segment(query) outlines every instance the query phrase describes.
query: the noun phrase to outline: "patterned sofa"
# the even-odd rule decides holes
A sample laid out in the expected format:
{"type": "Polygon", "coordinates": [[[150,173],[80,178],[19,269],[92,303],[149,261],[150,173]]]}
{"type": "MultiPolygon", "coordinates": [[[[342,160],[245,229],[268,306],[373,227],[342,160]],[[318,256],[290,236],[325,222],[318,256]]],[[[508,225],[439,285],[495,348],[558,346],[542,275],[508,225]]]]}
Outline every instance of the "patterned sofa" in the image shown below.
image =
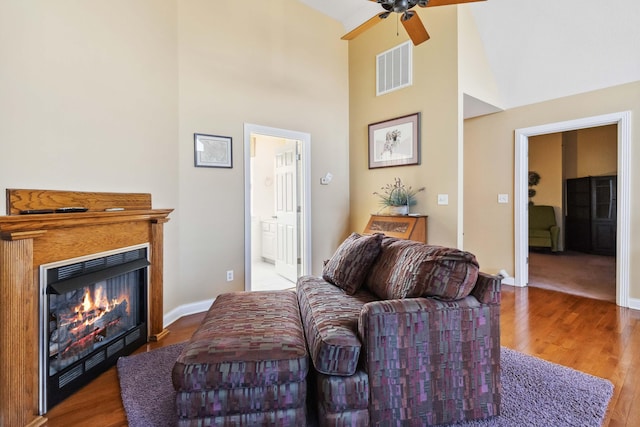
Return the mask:
{"type": "Polygon", "coordinates": [[[500,411],[500,334],[499,328],[500,278],[480,272],[476,258],[468,252],[378,235],[364,236],[353,233],[340,246],[332,258],[325,263],[322,277],[304,276],[297,281],[297,296],[307,343],[313,366],[309,384],[316,384],[308,394],[320,426],[346,426],[389,425],[423,426],[486,418],[498,415],[500,411]]]}

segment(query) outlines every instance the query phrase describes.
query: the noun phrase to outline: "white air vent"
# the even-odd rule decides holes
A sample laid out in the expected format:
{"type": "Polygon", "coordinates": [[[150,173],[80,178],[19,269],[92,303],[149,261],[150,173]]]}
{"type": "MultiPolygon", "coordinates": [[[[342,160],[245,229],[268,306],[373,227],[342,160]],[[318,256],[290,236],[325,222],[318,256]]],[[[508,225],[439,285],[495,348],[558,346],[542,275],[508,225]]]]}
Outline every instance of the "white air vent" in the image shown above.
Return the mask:
{"type": "Polygon", "coordinates": [[[378,96],[402,88],[412,85],[412,46],[410,41],[408,41],[378,55],[376,59],[376,70],[377,82],[376,95],[378,96]]]}

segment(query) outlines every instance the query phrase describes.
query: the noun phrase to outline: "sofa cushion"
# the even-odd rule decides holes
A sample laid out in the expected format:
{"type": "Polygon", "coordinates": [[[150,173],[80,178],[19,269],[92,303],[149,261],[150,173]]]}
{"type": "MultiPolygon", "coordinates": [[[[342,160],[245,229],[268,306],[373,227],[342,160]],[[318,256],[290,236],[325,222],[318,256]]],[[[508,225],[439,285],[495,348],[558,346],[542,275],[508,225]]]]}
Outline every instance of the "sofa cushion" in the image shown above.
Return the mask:
{"type": "Polygon", "coordinates": [[[479,267],[474,254],[457,249],[423,244],[418,242],[393,238],[385,238],[381,246],[381,253],[371,270],[366,282],[367,287],[375,294],[383,299],[390,299],[409,298],[422,296],[433,297],[444,300],[456,300],[466,297],[472,290],[478,277],[479,267]]]}
{"type": "Polygon", "coordinates": [[[318,398],[320,405],[324,407],[324,413],[340,413],[346,411],[362,409],[368,409],[369,403],[369,379],[368,374],[359,368],[353,375],[347,377],[339,376],[330,376],[322,374],[317,374],[315,378],[318,398]]]}
{"type": "Polygon", "coordinates": [[[325,280],[344,290],[348,294],[353,295],[361,286],[364,282],[371,266],[380,252],[380,246],[383,236],[382,234],[368,235],[364,236],[357,233],[352,233],[338,248],[332,257],[325,263],[322,276],[325,280]]]}
{"type": "Polygon", "coordinates": [[[318,372],[329,375],[339,375],[348,376],[353,375],[357,367],[360,354],[361,343],[358,336],[357,328],[361,309],[366,303],[377,300],[375,296],[363,289],[358,290],[354,295],[348,295],[342,289],[330,284],[321,278],[312,276],[303,276],[297,280],[297,293],[303,325],[311,358],[315,368],[318,372]]]}

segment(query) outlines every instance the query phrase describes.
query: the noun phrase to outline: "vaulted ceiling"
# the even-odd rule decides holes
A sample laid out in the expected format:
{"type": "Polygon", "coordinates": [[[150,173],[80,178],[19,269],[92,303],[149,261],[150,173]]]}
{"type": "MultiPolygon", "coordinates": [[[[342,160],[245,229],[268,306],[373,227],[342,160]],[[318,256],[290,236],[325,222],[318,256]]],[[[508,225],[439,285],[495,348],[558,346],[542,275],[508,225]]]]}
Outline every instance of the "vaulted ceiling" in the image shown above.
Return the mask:
{"type": "MultiPolygon", "coordinates": [[[[525,105],[640,80],[640,52],[637,47],[640,40],[640,0],[618,0],[607,2],[595,0],[488,0],[481,2],[449,7],[468,7],[474,19],[488,60],[504,102],[503,109],[525,105]]],[[[343,23],[346,33],[379,12],[381,8],[376,2],[364,0],[298,0],[343,23]]],[[[428,29],[429,9],[417,8],[428,29]]],[[[428,48],[428,41],[415,49],[428,48]]],[[[431,38],[439,36],[431,32],[431,38]]]]}

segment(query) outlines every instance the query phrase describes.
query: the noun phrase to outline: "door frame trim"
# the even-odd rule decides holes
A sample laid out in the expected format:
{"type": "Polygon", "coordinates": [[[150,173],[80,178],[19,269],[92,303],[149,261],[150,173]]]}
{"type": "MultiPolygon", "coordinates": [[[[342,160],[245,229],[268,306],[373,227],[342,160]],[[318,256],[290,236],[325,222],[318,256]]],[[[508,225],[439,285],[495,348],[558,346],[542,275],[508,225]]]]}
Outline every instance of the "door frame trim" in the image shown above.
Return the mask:
{"type": "Polygon", "coordinates": [[[515,261],[514,286],[527,287],[528,279],[528,148],[529,137],[534,136],[601,126],[613,124],[617,124],[617,152],[618,174],[616,275],[616,304],[623,307],[630,307],[629,284],[630,241],[630,168],[631,124],[631,111],[623,111],[614,113],[524,128],[515,130],[514,213],[515,247],[515,261]]]}
{"type": "Polygon", "coordinates": [[[311,253],[312,244],[311,237],[311,181],[310,177],[311,137],[309,133],[271,127],[247,123],[244,123],[244,173],[245,187],[244,191],[245,201],[245,236],[244,240],[245,254],[245,290],[251,290],[251,251],[252,247],[251,240],[251,178],[250,160],[251,156],[251,135],[256,134],[301,141],[301,180],[300,184],[301,190],[301,198],[299,202],[301,206],[301,231],[300,235],[301,247],[301,275],[310,275],[312,262],[311,253]]]}

